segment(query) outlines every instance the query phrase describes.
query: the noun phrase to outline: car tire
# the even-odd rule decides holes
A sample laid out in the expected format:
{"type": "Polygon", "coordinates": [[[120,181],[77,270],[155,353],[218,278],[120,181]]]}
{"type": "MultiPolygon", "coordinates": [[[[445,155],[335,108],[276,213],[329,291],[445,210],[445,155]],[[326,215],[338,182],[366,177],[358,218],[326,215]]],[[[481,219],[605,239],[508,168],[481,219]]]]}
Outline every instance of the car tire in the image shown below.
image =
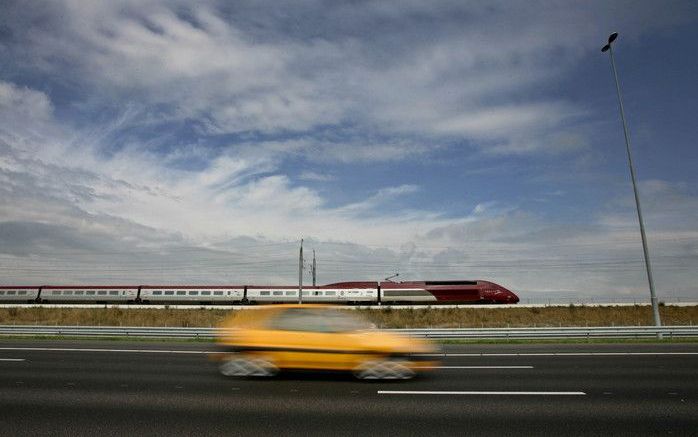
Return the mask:
{"type": "Polygon", "coordinates": [[[263,358],[255,357],[237,357],[223,361],[219,366],[220,373],[225,376],[250,377],[270,377],[276,375],[279,370],[271,361],[263,358]]]}
{"type": "Polygon", "coordinates": [[[353,371],[354,375],[357,379],[368,380],[385,380],[410,379],[415,376],[415,372],[408,365],[407,361],[391,360],[371,360],[363,363],[353,371]]]}

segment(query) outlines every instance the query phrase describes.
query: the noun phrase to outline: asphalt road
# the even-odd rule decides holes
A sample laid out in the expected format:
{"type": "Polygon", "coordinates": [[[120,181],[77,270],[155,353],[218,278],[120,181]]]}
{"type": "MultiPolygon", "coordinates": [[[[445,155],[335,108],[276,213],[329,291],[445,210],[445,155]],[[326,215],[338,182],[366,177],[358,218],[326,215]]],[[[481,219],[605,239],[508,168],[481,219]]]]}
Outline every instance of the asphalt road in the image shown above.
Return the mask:
{"type": "Polygon", "coordinates": [[[345,375],[289,373],[270,380],[225,378],[220,376],[204,352],[212,346],[206,343],[83,341],[33,341],[0,339],[0,435],[321,435],[326,436],[407,435],[698,435],[698,344],[566,345],[447,345],[441,368],[415,380],[403,382],[358,382],[345,375]]]}

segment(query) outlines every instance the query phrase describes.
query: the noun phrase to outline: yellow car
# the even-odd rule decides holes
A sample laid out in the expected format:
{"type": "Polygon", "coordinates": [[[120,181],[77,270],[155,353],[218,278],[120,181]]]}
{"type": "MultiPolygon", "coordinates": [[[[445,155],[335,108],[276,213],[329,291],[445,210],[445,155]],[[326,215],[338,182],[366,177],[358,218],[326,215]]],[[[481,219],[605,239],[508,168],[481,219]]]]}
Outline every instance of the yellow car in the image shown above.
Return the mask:
{"type": "Polygon", "coordinates": [[[224,322],[218,342],[220,349],[212,358],[220,361],[219,371],[225,376],[271,376],[284,369],[305,369],[339,371],[351,371],[358,379],[410,379],[418,371],[427,369],[437,364],[432,354],[436,351],[434,346],[426,341],[376,330],[350,310],[318,305],[278,305],[251,310],[247,310],[224,322]]]}

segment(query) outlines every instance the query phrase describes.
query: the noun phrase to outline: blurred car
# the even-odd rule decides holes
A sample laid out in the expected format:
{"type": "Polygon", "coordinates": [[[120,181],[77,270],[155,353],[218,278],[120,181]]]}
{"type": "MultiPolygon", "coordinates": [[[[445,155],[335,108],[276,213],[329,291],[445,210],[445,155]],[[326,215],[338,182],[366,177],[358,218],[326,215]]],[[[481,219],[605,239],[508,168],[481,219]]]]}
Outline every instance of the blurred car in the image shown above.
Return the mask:
{"type": "Polygon", "coordinates": [[[425,340],[407,337],[392,333],[378,331],[352,311],[328,306],[312,305],[280,305],[245,311],[225,321],[221,326],[223,333],[218,340],[220,352],[211,356],[220,362],[219,369],[222,374],[228,376],[272,376],[280,370],[291,369],[302,369],[352,372],[358,379],[410,379],[419,371],[425,370],[436,365],[434,357],[428,355],[436,352],[435,346],[425,340]]]}

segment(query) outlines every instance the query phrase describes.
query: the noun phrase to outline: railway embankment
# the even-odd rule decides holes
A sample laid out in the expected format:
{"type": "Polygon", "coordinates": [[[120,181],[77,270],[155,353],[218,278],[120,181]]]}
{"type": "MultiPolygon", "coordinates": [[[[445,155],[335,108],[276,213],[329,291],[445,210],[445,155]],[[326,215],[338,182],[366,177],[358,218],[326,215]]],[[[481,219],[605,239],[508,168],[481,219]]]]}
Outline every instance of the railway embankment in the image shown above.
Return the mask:
{"type": "MultiPolygon", "coordinates": [[[[497,308],[408,308],[356,309],[379,328],[486,328],[531,327],[600,326],[647,326],[653,324],[650,306],[625,306],[591,307],[570,305],[565,307],[518,307],[514,306],[497,308]]],[[[0,324],[5,325],[118,326],[205,327],[217,326],[225,317],[239,313],[235,310],[219,309],[134,309],[112,308],[0,308],[0,324]]],[[[698,324],[698,306],[660,306],[660,314],[664,325],[685,326],[698,324]]]]}

